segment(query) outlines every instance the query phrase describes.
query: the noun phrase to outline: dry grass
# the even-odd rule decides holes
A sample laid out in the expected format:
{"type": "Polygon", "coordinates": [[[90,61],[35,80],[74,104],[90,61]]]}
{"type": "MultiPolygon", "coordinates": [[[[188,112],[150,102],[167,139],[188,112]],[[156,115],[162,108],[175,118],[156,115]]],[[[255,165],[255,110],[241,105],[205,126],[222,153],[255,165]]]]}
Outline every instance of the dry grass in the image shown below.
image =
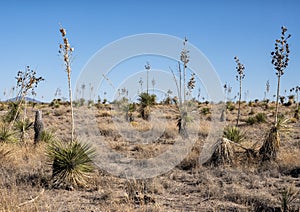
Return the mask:
{"type": "MultiPolygon", "coordinates": [[[[200,123],[198,129],[198,139],[189,155],[178,165],[174,169],[163,175],[150,179],[141,180],[125,179],[113,176],[103,170],[97,170],[94,174],[90,187],[71,191],[52,188],[51,175],[52,175],[51,166],[45,155],[45,148],[46,144],[42,143],[37,146],[33,145],[33,132],[29,131],[26,145],[0,143],[0,211],[269,211],[276,210],[281,207],[281,198],[283,188],[294,185],[296,191],[300,191],[300,129],[300,122],[289,123],[291,131],[281,134],[281,145],[277,160],[272,164],[265,164],[263,168],[260,164],[245,165],[244,150],[234,146],[233,150],[238,152],[238,163],[233,167],[229,166],[215,167],[204,167],[199,164],[199,155],[206,138],[212,129],[211,122],[206,116],[200,116],[200,123]],[[35,200],[22,206],[17,206],[33,199],[38,196],[35,200]],[[40,194],[43,188],[45,193],[40,194]]],[[[176,108],[172,106],[163,106],[154,106],[164,111],[163,115],[168,124],[160,137],[153,143],[132,142],[120,135],[112,119],[117,114],[108,106],[104,106],[99,109],[76,108],[74,112],[83,109],[85,113],[76,117],[83,131],[88,130],[91,118],[95,119],[96,126],[105,139],[105,143],[113,150],[133,158],[150,158],[160,154],[172,147],[178,135],[176,124],[176,108]]],[[[273,119],[272,114],[272,103],[269,103],[269,109],[265,110],[265,105],[258,103],[253,103],[254,115],[261,112],[267,114],[267,122],[249,126],[245,122],[249,115],[250,109],[248,105],[243,103],[241,107],[241,116],[240,127],[245,133],[245,139],[240,144],[248,148],[254,147],[258,149],[263,143],[263,139],[273,119]]],[[[58,138],[64,138],[70,136],[70,112],[67,106],[62,105],[58,108],[53,109],[45,105],[36,105],[42,109],[46,129],[55,133],[58,138]]],[[[134,120],[127,131],[134,130],[144,132],[153,127],[136,115],[134,120]]],[[[234,124],[236,120],[236,110],[226,112],[227,125],[234,124]]],[[[287,117],[292,117],[291,107],[283,107],[279,110],[287,117]]],[[[292,209],[300,208],[300,196],[296,196],[295,200],[290,203],[292,209]]],[[[28,116],[33,118],[34,112],[29,109],[28,116]]],[[[203,107],[210,107],[206,105],[199,105],[199,115],[203,107]]]]}

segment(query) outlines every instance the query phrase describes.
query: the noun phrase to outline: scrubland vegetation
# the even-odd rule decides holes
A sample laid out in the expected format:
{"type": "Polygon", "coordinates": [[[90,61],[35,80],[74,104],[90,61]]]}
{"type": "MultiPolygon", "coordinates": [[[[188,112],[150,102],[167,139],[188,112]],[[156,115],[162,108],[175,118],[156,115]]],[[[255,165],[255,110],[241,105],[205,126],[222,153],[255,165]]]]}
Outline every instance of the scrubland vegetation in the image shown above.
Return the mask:
{"type": "MultiPolygon", "coordinates": [[[[18,72],[16,79],[21,91],[20,96],[15,102],[0,102],[0,211],[184,211],[300,211],[300,132],[298,86],[290,89],[294,94],[282,99],[279,92],[281,77],[288,66],[289,54],[287,29],[282,27],[281,39],[275,41],[275,51],[271,53],[272,61],[278,81],[276,101],[260,100],[245,102],[241,101],[242,85],[245,76],[244,67],[236,56],[239,88],[239,99],[235,102],[226,100],[220,103],[196,100],[188,97],[195,87],[195,75],[187,72],[189,60],[189,52],[186,48],[186,40],[178,62],[179,81],[176,81],[176,71],[171,70],[177,85],[177,95],[170,96],[171,92],[159,103],[155,95],[149,94],[149,80],[147,76],[147,92],[139,94],[138,102],[131,102],[125,97],[112,103],[102,101],[73,100],[71,86],[71,59],[73,51],[66,36],[65,28],[59,29],[64,42],[59,47],[67,75],[69,92],[69,100],[54,99],[51,103],[26,102],[27,92],[34,92],[34,88],[44,79],[28,67],[23,71],[18,72]],[[170,149],[179,137],[183,142],[189,139],[189,128],[194,121],[188,112],[188,105],[194,105],[196,114],[200,117],[194,125],[197,135],[196,141],[188,155],[170,171],[156,177],[144,179],[130,179],[114,175],[98,167],[94,162],[94,158],[99,154],[92,146],[76,137],[75,117],[83,126],[89,127],[89,117],[94,117],[100,135],[111,150],[135,159],[152,158],[170,149]],[[151,113],[156,110],[164,111],[158,115],[165,120],[165,129],[155,142],[133,142],[123,137],[114,122],[120,119],[128,123],[128,129],[121,129],[127,132],[132,131],[145,132],[152,128],[151,113]],[[207,137],[215,126],[213,125],[216,118],[225,125],[223,132],[207,153],[208,157],[206,161],[199,161],[207,137]],[[220,114],[213,113],[223,102],[225,106],[220,114]],[[37,123],[37,117],[43,122],[41,128],[37,123]],[[43,116],[36,116],[38,110],[43,116]]],[[[225,95],[229,92],[229,87],[224,85],[225,95]]],[[[149,71],[151,67],[148,62],[144,69],[149,71]]],[[[270,89],[267,81],[266,92],[270,89]]]]}

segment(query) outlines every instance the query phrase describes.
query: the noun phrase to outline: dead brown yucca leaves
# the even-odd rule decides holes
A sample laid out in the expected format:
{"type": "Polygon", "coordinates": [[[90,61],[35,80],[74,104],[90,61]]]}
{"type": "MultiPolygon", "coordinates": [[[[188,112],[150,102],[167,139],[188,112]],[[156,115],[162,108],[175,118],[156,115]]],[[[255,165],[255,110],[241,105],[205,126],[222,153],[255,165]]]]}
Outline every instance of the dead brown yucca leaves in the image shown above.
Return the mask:
{"type": "Polygon", "coordinates": [[[275,160],[277,156],[277,153],[279,149],[280,144],[280,140],[279,131],[282,131],[288,128],[287,127],[286,123],[288,122],[288,119],[279,119],[276,125],[271,127],[270,129],[267,133],[263,144],[259,150],[259,154],[261,159],[261,161],[268,161],[275,160]]]}
{"type": "Polygon", "coordinates": [[[204,165],[211,165],[213,166],[224,165],[228,164],[229,165],[233,163],[234,161],[234,151],[232,146],[230,140],[229,140],[225,138],[220,138],[214,145],[211,149],[212,149],[212,154],[210,158],[207,162],[204,163],[204,165]]]}

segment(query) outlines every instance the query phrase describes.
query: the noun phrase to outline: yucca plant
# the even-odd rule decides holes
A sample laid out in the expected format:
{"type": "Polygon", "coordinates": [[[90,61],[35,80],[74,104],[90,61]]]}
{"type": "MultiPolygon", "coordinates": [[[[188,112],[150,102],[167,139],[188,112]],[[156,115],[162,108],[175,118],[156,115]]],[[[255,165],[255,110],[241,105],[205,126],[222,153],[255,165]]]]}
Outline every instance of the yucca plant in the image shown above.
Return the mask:
{"type": "Polygon", "coordinates": [[[239,83],[239,92],[238,109],[238,113],[237,117],[236,126],[238,126],[240,115],[241,96],[242,92],[242,80],[243,80],[245,76],[244,72],[245,68],[243,64],[242,64],[237,56],[235,57],[234,57],[236,64],[237,64],[236,69],[238,73],[238,76],[237,74],[236,79],[239,83]]]}
{"type": "Polygon", "coordinates": [[[138,100],[140,104],[139,112],[140,112],[142,118],[146,120],[148,120],[148,119],[150,115],[150,107],[155,104],[156,95],[153,94],[151,95],[147,93],[141,93],[139,96],[138,100]]]}
{"type": "Polygon", "coordinates": [[[262,161],[266,161],[275,160],[277,156],[277,153],[279,149],[280,145],[280,137],[279,132],[284,130],[287,129],[288,129],[287,123],[289,119],[279,118],[276,125],[271,127],[271,128],[268,132],[265,137],[264,143],[263,144],[259,150],[259,152],[262,161]]]}
{"type": "Polygon", "coordinates": [[[66,142],[60,141],[54,142],[49,144],[47,150],[47,157],[51,160],[52,164],[52,172],[53,183],[55,187],[59,187],[64,186],[68,187],[71,186],[78,187],[82,186],[84,187],[88,185],[88,181],[87,180],[91,178],[94,170],[93,158],[95,157],[95,150],[90,145],[82,143],[76,140],[72,142],[66,142]]]}
{"type": "Polygon", "coordinates": [[[15,137],[14,138],[15,132],[11,130],[8,126],[4,124],[0,124],[0,142],[15,142],[17,141],[15,137]]]}
{"type": "Polygon", "coordinates": [[[244,133],[240,131],[240,129],[234,126],[233,127],[229,126],[228,127],[227,126],[223,132],[223,137],[224,137],[234,142],[239,143],[244,140],[245,136],[245,134],[244,133]]]}
{"type": "Polygon", "coordinates": [[[259,151],[260,156],[262,161],[268,161],[276,159],[279,148],[280,139],[279,132],[282,128],[285,128],[287,120],[279,119],[279,111],[278,104],[280,96],[279,94],[280,88],[280,83],[281,77],[284,73],[284,71],[288,66],[290,50],[287,41],[291,36],[290,34],[286,36],[287,28],[282,25],[281,30],[282,30],[280,39],[276,39],[275,44],[275,51],[271,52],[272,57],[272,61],[271,61],[275,68],[278,81],[277,84],[276,102],[275,109],[275,116],[274,125],[271,127],[266,136],[264,142],[259,151]]]}
{"type": "Polygon", "coordinates": [[[220,138],[214,145],[212,148],[212,152],[211,156],[208,161],[205,162],[204,165],[218,166],[221,165],[228,165],[233,164],[235,157],[233,148],[230,142],[227,138],[220,138]]]}
{"type": "Polygon", "coordinates": [[[181,136],[185,138],[189,137],[188,136],[186,128],[187,124],[187,121],[191,121],[191,119],[188,115],[187,110],[187,105],[188,107],[189,103],[187,100],[188,95],[191,95],[196,83],[195,79],[195,75],[193,72],[188,82],[186,78],[187,76],[187,72],[188,64],[190,60],[189,50],[187,48],[187,43],[188,41],[186,37],[183,42],[183,48],[181,52],[180,51],[180,61],[179,61],[178,62],[178,66],[179,82],[177,79],[174,72],[170,67],[170,69],[173,75],[174,80],[177,88],[178,97],[178,101],[174,101],[179,111],[179,118],[177,119],[177,123],[178,131],[181,136]],[[182,64],[182,66],[180,62],[181,60],[182,64]]]}
{"type": "Polygon", "coordinates": [[[259,113],[255,115],[255,119],[257,123],[265,123],[266,121],[266,117],[267,119],[266,114],[262,113],[259,113]]]}
{"type": "Polygon", "coordinates": [[[26,132],[33,126],[33,122],[32,122],[27,118],[25,119],[16,121],[14,125],[15,129],[20,133],[20,140],[23,141],[24,141],[24,137],[26,132]]]}

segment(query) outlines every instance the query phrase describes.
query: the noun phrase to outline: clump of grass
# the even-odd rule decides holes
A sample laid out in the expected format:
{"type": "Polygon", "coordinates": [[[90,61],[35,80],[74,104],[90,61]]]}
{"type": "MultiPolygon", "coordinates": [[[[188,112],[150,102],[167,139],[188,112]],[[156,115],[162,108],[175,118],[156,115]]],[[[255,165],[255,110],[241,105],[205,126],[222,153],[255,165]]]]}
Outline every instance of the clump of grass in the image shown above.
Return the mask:
{"type": "Polygon", "coordinates": [[[291,187],[286,188],[281,192],[281,196],[279,197],[279,201],[280,199],[282,209],[284,212],[293,211],[291,205],[295,200],[296,202],[297,197],[299,193],[300,192],[296,190],[294,186],[289,186],[291,187]]]}
{"type": "Polygon", "coordinates": [[[228,139],[234,142],[239,143],[243,141],[245,137],[245,134],[244,133],[240,131],[240,129],[234,126],[233,127],[229,126],[227,127],[226,127],[223,133],[223,136],[228,139]]]}
{"type": "Polygon", "coordinates": [[[258,123],[265,123],[266,121],[266,115],[263,113],[259,113],[257,114],[253,117],[254,116],[248,117],[248,119],[246,121],[247,124],[252,125],[258,123]]]}
{"type": "Polygon", "coordinates": [[[128,201],[137,206],[141,206],[155,203],[155,201],[151,194],[155,192],[154,190],[156,189],[152,188],[152,179],[129,179],[131,180],[127,180],[125,184],[125,189],[128,195],[128,201]]]}
{"type": "Polygon", "coordinates": [[[40,140],[47,143],[50,143],[55,141],[55,136],[52,132],[45,130],[44,129],[41,133],[41,135],[40,140]]]}
{"type": "Polygon", "coordinates": [[[76,140],[72,142],[65,142],[59,141],[48,144],[47,153],[48,158],[52,161],[52,172],[53,183],[55,187],[67,186],[67,188],[72,186],[77,187],[82,186],[84,187],[88,185],[87,179],[91,178],[94,170],[94,165],[92,160],[95,156],[95,151],[90,145],[82,143],[76,140]]]}
{"type": "Polygon", "coordinates": [[[258,124],[259,123],[265,123],[266,121],[266,115],[263,113],[259,113],[257,114],[256,114],[255,118],[258,124]]]}
{"type": "Polygon", "coordinates": [[[251,116],[247,118],[246,121],[247,124],[252,125],[256,123],[256,121],[255,117],[251,116]]]}

